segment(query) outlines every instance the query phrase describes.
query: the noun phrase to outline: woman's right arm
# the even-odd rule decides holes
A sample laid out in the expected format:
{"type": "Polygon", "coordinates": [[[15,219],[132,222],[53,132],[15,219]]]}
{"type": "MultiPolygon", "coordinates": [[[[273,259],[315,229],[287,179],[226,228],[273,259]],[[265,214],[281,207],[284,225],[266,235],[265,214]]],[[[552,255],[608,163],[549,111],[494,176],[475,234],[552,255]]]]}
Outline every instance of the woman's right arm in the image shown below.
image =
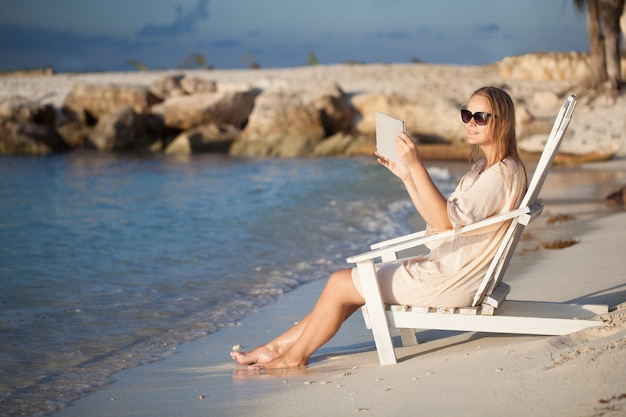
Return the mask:
{"type": "Polygon", "coordinates": [[[436,186],[423,163],[417,147],[409,136],[404,132],[400,132],[396,138],[396,142],[403,164],[399,164],[388,160],[378,155],[378,161],[402,180],[415,207],[422,217],[431,228],[442,231],[453,227],[448,216],[447,207],[447,201],[436,186]]]}

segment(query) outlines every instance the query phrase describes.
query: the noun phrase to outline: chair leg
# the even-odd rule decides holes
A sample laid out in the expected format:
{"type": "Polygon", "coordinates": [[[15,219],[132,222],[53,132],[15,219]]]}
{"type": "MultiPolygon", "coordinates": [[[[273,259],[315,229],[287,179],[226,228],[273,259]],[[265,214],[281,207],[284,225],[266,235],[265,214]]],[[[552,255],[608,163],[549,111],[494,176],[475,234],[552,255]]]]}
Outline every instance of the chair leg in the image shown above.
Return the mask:
{"type": "Polygon", "coordinates": [[[404,346],[411,346],[416,345],[419,343],[416,336],[416,331],[415,329],[407,328],[401,328],[400,331],[401,339],[403,347],[404,346]]]}
{"type": "Polygon", "coordinates": [[[397,360],[395,352],[389,327],[386,322],[382,323],[370,316],[372,320],[372,330],[380,364],[385,365],[396,364],[397,360]]]}
{"type": "Polygon", "coordinates": [[[369,314],[367,310],[367,306],[365,305],[361,307],[361,310],[365,325],[367,329],[371,329],[371,323],[369,318],[369,314]]]}
{"type": "Polygon", "coordinates": [[[381,296],[380,289],[376,275],[376,270],[372,260],[368,260],[357,264],[363,292],[367,307],[368,316],[381,365],[395,364],[397,361],[392,341],[391,335],[383,302],[381,296]]]}

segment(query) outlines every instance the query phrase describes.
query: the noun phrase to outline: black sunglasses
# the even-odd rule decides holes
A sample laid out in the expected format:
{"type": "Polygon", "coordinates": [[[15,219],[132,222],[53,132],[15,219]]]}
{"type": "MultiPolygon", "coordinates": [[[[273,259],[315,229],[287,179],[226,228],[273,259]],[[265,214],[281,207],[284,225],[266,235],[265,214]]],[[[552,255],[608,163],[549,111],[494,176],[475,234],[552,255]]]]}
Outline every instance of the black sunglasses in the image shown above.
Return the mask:
{"type": "Polygon", "coordinates": [[[461,109],[461,118],[464,123],[469,123],[473,117],[477,125],[483,126],[487,124],[489,119],[490,114],[485,112],[479,112],[473,113],[466,109],[461,109]]]}

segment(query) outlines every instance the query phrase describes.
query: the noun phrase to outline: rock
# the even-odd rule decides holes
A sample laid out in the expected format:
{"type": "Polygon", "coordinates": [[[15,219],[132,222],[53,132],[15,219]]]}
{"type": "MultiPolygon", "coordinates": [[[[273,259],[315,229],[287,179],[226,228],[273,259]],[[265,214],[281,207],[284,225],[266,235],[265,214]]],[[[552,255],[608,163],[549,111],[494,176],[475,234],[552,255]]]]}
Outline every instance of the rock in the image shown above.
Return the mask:
{"type": "Polygon", "coordinates": [[[169,75],[153,82],[149,87],[149,92],[162,101],[168,98],[217,91],[216,82],[193,77],[190,77],[183,74],[175,74],[173,75],[169,75]]]}
{"type": "Polygon", "coordinates": [[[325,132],[325,136],[330,136],[338,132],[351,132],[353,123],[353,110],[350,105],[346,95],[338,85],[334,84],[323,86],[315,91],[321,96],[314,98],[314,104],[320,115],[320,119],[325,132]]]}
{"type": "Polygon", "coordinates": [[[547,136],[549,134],[555,119],[551,117],[544,119],[536,117],[528,111],[528,105],[524,102],[518,102],[515,103],[517,132],[517,137],[518,141],[522,140],[527,137],[538,134],[547,136]]]}
{"type": "Polygon", "coordinates": [[[70,149],[61,137],[52,126],[27,122],[23,123],[12,121],[4,121],[0,123],[0,154],[9,155],[44,155],[64,151],[70,149]]]}
{"type": "Polygon", "coordinates": [[[164,100],[170,97],[186,95],[181,86],[181,82],[184,77],[184,74],[176,74],[174,75],[169,75],[159,79],[151,83],[149,87],[149,92],[157,98],[161,100],[164,100]]]}
{"type": "Polygon", "coordinates": [[[328,156],[343,156],[366,155],[373,156],[376,147],[375,140],[375,136],[371,135],[366,135],[346,134],[342,132],[339,132],[334,135],[318,143],[315,147],[312,154],[319,157],[328,156]]]}
{"type": "Polygon", "coordinates": [[[22,123],[33,123],[54,126],[56,115],[56,111],[52,105],[48,104],[43,104],[17,96],[0,99],[0,121],[10,120],[22,123]]]}
{"type": "Polygon", "coordinates": [[[64,120],[57,124],[56,131],[70,147],[75,148],[83,147],[92,129],[84,125],[78,120],[75,118],[62,119],[64,120]]]}
{"type": "MultiPolygon", "coordinates": [[[[52,126],[71,147],[81,147],[99,120],[107,114],[128,105],[141,117],[149,138],[164,149],[183,131],[197,129],[213,123],[222,127],[229,125],[242,130],[229,152],[237,152],[241,155],[326,155],[370,153],[375,130],[374,113],[378,110],[406,120],[407,131],[422,145],[466,147],[464,128],[458,113],[459,108],[475,88],[484,85],[495,85],[505,88],[516,101],[518,135],[519,141],[533,148],[547,137],[566,92],[579,93],[578,105],[560,151],[574,155],[607,155],[626,156],[626,119],[622,116],[626,107],[626,96],[591,95],[584,91],[576,91],[579,66],[585,64],[586,53],[532,54],[510,58],[489,66],[473,67],[426,64],[403,64],[341,65],[243,71],[195,71],[135,73],[63,74],[33,77],[0,76],[0,120],[52,126]]],[[[446,150],[437,148],[437,154],[446,150]]]]}
{"type": "Polygon", "coordinates": [[[240,137],[233,144],[230,151],[230,155],[251,157],[260,156],[293,157],[310,155],[316,144],[321,141],[325,134],[316,105],[312,102],[304,103],[300,93],[267,92],[261,94],[256,101],[248,122],[240,137]]]}
{"type": "Polygon", "coordinates": [[[88,125],[94,125],[98,120],[106,115],[123,107],[130,106],[137,114],[148,114],[151,106],[158,101],[149,91],[148,87],[140,85],[131,85],[111,84],[107,85],[89,84],[79,84],[74,85],[72,89],[63,102],[63,107],[66,111],[73,112],[82,123],[88,125]]]}
{"type": "MultiPolygon", "coordinates": [[[[548,52],[542,52],[504,58],[499,64],[500,70],[500,74],[503,78],[519,80],[549,81],[556,80],[583,80],[589,76],[588,61],[588,53],[578,52],[568,52],[564,53],[548,52]]],[[[626,68],[623,67],[626,63],[626,57],[622,57],[622,78],[626,73],[626,68]]]]}
{"type": "Polygon", "coordinates": [[[144,118],[133,110],[129,105],[118,109],[107,115],[102,117],[89,136],[89,143],[97,149],[101,151],[116,151],[147,150],[156,141],[148,135],[144,118]]]}
{"type": "Polygon", "coordinates": [[[180,129],[170,128],[165,125],[163,116],[160,114],[151,113],[151,114],[144,116],[143,117],[148,135],[154,138],[159,138],[166,146],[180,133],[180,129]]]}
{"type": "MultiPolygon", "coordinates": [[[[58,112],[51,104],[41,104],[37,102],[20,97],[11,97],[4,100],[0,101],[0,120],[13,121],[26,126],[32,124],[45,126],[44,130],[37,128],[25,128],[17,129],[23,132],[27,132],[34,133],[36,138],[43,136],[50,137],[43,142],[51,144],[49,152],[55,152],[61,150],[66,150],[67,147],[56,145],[57,135],[61,137],[65,143],[71,147],[81,146],[87,133],[88,129],[74,116],[69,115],[62,111],[58,112]]],[[[34,154],[40,154],[39,149],[34,154]]],[[[38,148],[39,144],[34,148],[38,148]]]]}
{"type": "Polygon", "coordinates": [[[256,93],[249,85],[247,90],[227,91],[220,91],[213,93],[206,93],[175,97],[167,99],[153,110],[163,115],[166,126],[183,130],[191,129],[208,123],[225,124],[230,124],[238,128],[242,128],[247,120],[254,104],[256,93]]]}
{"type": "Polygon", "coordinates": [[[515,103],[515,117],[517,125],[524,125],[531,122],[534,118],[530,112],[525,104],[517,102],[519,103],[515,103]]]}
{"type": "MultiPolygon", "coordinates": [[[[564,137],[558,153],[568,155],[572,163],[577,161],[581,162],[597,160],[608,160],[617,154],[621,148],[621,144],[619,140],[613,138],[602,136],[597,136],[597,132],[579,132],[573,131],[571,135],[568,128],[568,132],[564,137]]],[[[522,151],[530,153],[540,153],[543,149],[548,138],[549,133],[531,135],[518,142],[518,148],[522,151]]]]}
{"type": "Polygon", "coordinates": [[[168,154],[216,153],[227,153],[233,142],[239,134],[240,130],[231,125],[217,125],[212,123],[190,130],[186,131],[177,136],[166,148],[164,152],[168,154]]]}
{"type": "Polygon", "coordinates": [[[549,90],[542,90],[533,93],[531,100],[533,107],[538,109],[542,111],[551,110],[560,107],[563,101],[557,94],[556,92],[549,90]]]}
{"type": "Polygon", "coordinates": [[[321,145],[323,138],[338,133],[352,132],[354,112],[346,95],[336,83],[321,83],[314,89],[303,89],[298,86],[277,83],[271,85],[257,99],[248,123],[241,136],[235,143],[230,154],[245,156],[302,156],[314,154],[337,154],[339,148],[343,146],[339,138],[321,145]],[[316,151],[316,146],[322,146],[316,151]]]}
{"type": "MultiPolygon", "coordinates": [[[[214,81],[191,77],[185,76],[181,81],[180,85],[182,89],[186,94],[190,95],[202,93],[213,92],[217,92],[217,83],[214,81]]],[[[237,91],[244,91],[248,88],[238,88],[237,91]]],[[[249,86],[246,87],[250,88],[249,86]]]]}
{"type": "Polygon", "coordinates": [[[584,79],[588,74],[587,62],[588,54],[577,52],[572,52],[567,54],[543,53],[528,54],[520,56],[506,57],[499,63],[501,76],[505,78],[521,80],[545,80],[584,79]]]}
{"type": "Polygon", "coordinates": [[[620,189],[606,196],[607,203],[613,205],[626,206],[626,186],[622,186],[620,189]]]}

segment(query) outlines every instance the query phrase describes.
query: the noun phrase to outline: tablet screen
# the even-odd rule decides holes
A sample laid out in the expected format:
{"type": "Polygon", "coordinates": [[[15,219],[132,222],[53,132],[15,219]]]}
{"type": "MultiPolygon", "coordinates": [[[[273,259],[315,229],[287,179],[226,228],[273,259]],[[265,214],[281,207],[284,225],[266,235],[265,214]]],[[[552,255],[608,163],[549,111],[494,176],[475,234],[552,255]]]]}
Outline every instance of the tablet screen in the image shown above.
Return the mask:
{"type": "Polygon", "coordinates": [[[405,123],[403,121],[380,112],[376,112],[376,148],[378,153],[391,160],[401,163],[397,148],[395,143],[395,139],[399,132],[405,131],[405,123]]]}

